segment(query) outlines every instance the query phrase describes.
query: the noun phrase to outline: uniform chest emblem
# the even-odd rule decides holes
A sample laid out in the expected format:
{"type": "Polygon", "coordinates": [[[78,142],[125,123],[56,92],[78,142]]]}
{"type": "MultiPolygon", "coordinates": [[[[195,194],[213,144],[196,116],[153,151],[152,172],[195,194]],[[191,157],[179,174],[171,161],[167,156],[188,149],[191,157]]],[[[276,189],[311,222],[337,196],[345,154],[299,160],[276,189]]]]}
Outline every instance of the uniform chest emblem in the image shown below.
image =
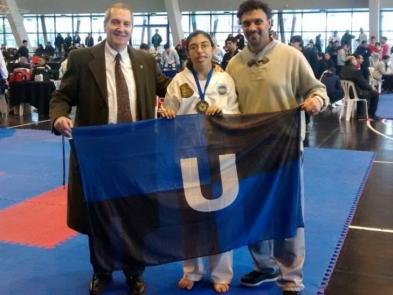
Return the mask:
{"type": "Polygon", "coordinates": [[[193,89],[186,83],[185,83],[181,85],[180,84],[180,89],[181,97],[183,98],[187,98],[191,97],[194,93],[193,89]]]}
{"type": "Polygon", "coordinates": [[[219,95],[224,95],[228,93],[228,90],[226,85],[224,84],[219,84],[217,87],[217,91],[219,95]]]}

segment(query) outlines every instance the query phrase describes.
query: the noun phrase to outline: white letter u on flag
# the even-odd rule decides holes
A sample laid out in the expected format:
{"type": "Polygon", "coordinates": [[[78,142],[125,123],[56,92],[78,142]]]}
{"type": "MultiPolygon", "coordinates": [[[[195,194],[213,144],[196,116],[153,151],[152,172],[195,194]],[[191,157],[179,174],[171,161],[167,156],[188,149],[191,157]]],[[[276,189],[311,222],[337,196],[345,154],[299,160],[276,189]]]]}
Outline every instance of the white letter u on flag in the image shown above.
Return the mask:
{"type": "Polygon", "coordinates": [[[200,184],[197,158],[193,158],[181,159],[181,169],[183,182],[183,186],[187,203],[196,211],[207,212],[218,211],[232,204],[236,198],[239,192],[239,184],[236,166],[236,158],[235,154],[228,154],[226,155],[219,155],[220,171],[222,187],[222,194],[220,197],[213,199],[206,199],[202,194],[200,184]]]}

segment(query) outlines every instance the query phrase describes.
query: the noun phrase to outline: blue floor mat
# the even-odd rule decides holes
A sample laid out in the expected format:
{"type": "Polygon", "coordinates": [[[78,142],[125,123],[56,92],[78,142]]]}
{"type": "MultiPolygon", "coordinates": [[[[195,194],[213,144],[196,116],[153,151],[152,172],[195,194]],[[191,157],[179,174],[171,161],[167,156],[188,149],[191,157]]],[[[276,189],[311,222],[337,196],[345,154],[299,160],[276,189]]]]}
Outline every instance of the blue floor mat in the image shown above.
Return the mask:
{"type": "MultiPolygon", "coordinates": [[[[346,232],[346,228],[352,217],[371,164],[373,159],[373,153],[367,152],[326,149],[305,149],[305,202],[306,247],[305,282],[306,288],[303,294],[317,294],[322,291],[330,275],[346,232]]],[[[51,250],[0,243],[0,294],[63,295],[70,294],[87,294],[87,285],[91,275],[86,236],[79,235],[51,250]]],[[[24,200],[37,194],[59,186],[62,178],[61,157],[61,139],[43,131],[32,131],[19,130],[4,137],[0,130],[0,146],[2,153],[0,164],[0,172],[4,171],[4,175],[0,176],[0,209],[24,200]],[[6,178],[12,174],[12,178],[6,178]]],[[[175,286],[182,274],[181,263],[172,263],[147,269],[144,277],[148,285],[148,295],[191,294],[187,291],[180,290],[175,286]]],[[[239,285],[239,278],[245,273],[251,270],[252,265],[250,257],[246,248],[235,250],[234,263],[235,276],[229,294],[266,294],[275,295],[281,294],[274,283],[252,289],[244,288],[239,285]]],[[[106,294],[127,294],[124,278],[120,272],[115,272],[114,280],[106,294]]],[[[210,281],[206,279],[196,285],[192,294],[217,294],[211,289],[210,281]]]]}
{"type": "Polygon", "coordinates": [[[377,115],[380,117],[388,119],[393,119],[393,94],[383,94],[385,95],[380,95],[379,100],[377,112],[377,115]]]}

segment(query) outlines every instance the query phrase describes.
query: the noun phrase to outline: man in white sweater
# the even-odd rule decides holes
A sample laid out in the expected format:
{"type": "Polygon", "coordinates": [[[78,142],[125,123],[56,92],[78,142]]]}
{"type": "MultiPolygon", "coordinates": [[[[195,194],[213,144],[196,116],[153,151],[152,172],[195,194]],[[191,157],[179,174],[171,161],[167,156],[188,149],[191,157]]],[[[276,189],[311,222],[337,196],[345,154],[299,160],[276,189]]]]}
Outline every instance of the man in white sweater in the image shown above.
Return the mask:
{"type": "MultiPolygon", "coordinates": [[[[301,52],[293,48],[274,40],[270,37],[271,17],[271,10],[266,4],[258,0],[247,0],[240,5],[237,15],[249,45],[237,55],[231,59],[226,71],[233,77],[238,94],[238,101],[240,110],[243,114],[272,112],[291,109],[301,106],[303,110],[311,115],[315,115],[326,108],[329,102],[325,87],[315,77],[310,66],[301,52]]],[[[303,268],[305,253],[304,228],[298,228],[296,236],[289,239],[264,241],[248,246],[254,261],[255,270],[245,275],[241,280],[242,284],[249,287],[257,286],[266,282],[276,281],[282,289],[284,295],[299,294],[304,287],[303,282],[303,268]]],[[[304,135],[305,124],[302,125],[304,135]]]]}

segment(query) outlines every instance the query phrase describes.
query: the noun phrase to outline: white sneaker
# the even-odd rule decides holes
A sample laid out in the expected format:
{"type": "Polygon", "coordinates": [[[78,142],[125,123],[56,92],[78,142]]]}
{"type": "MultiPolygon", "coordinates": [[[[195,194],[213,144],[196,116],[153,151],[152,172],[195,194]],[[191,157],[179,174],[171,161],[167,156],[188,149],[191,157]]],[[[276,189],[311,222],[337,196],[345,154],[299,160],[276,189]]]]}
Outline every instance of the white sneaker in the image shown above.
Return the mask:
{"type": "Polygon", "coordinates": [[[335,101],[337,102],[333,103],[333,107],[343,106],[341,105],[343,105],[343,101],[342,100],[338,100],[340,101],[335,101]]]}

